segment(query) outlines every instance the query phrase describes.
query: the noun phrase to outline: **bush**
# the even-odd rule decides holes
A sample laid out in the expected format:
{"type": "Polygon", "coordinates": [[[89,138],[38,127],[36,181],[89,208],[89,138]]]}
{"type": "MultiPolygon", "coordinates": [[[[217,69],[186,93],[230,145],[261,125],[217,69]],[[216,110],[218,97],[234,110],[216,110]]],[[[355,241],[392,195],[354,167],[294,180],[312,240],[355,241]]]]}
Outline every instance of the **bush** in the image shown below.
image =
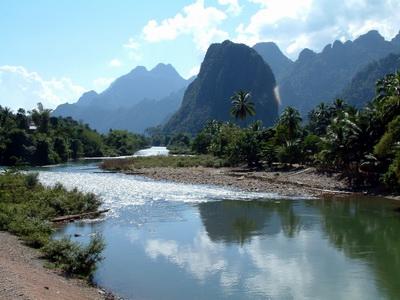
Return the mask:
{"type": "Polygon", "coordinates": [[[75,190],[71,191],[67,191],[62,185],[58,184],[52,188],[48,188],[41,185],[38,181],[37,174],[23,174],[15,172],[5,172],[0,175],[0,230],[6,230],[22,238],[28,245],[38,248],[42,247],[48,257],[69,274],[77,274],[83,276],[90,276],[95,269],[96,263],[101,260],[100,253],[104,248],[104,243],[100,237],[92,239],[88,246],[85,247],[67,240],[55,241],[51,241],[51,236],[54,231],[49,220],[58,216],[83,213],[97,210],[100,204],[99,199],[93,194],[85,194],[75,190]]]}
{"type": "Polygon", "coordinates": [[[38,182],[38,173],[30,173],[26,175],[25,176],[25,184],[27,188],[31,189],[37,186],[38,182]]]}
{"type": "Polygon", "coordinates": [[[41,220],[37,218],[28,218],[21,212],[20,212],[10,220],[7,226],[8,231],[16,235],[21,237],[31,246],[37,248],[44,246],[48,242],[53,231],[52,227],[48,223],[41,220]]]}
{"type": "Polygon", "coordinates": [[[395,191],[400,191],[400,150],[397,154],[396,158],[393,162],[389,167],[388,171],[384,174],[383,180],[388,189],[395,191]]]}
{"type": "Polygon", "coordinates": [[[101,236],[96,236],[91,239],[88,245],[84,246],[73,242],[68,238],[64,238],[60,240],[54,240],[50,242],[42,249],[45,255],[45,257],[54,263],[68,274],[79,275],[85,277],[90,277],[96,269],[97,263],[102,260],[101,253],[104,249],[105,245],[101,236]]]}

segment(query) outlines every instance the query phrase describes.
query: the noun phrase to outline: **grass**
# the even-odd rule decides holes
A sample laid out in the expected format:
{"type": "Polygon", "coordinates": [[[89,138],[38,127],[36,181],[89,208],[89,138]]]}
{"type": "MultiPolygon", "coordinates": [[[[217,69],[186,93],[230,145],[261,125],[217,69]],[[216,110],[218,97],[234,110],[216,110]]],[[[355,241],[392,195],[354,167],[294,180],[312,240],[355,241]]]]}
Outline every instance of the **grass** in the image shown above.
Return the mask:
{"type": "Polygon", "coordinates": [[[169,167],[173,168],[192,167],[212,167],[217,168],[227,166],[226,162],[222,159],[207,155],[195,155],[193,156],[160,156],[142,157],[138,157],[123,159],[119,159],[107,160],[102,163],[101,167],[104,169],[118,171],[126,171],[145,168],[151,168],[158,167],[165,168],[169,167]]]}
{"type": "Polygon", "coordinates": [[[85,194],[76,190],[68,191],[61,185],[59,184],[51,188],[42,186],[38,181],[38,174],[23,174],[11,171],[0,174],[0,230],[7,231],[20,237],[31,247],[40,248],[45,254],[50,259],[68,273],[72,275],[89,276],[94,270],[97,262],[101,259],[100,254],[104,246],[101,241],[96,238],[91,241],[88,246],[85,246],[69,241],[69,247],[57,247],[58,242],[51,239],[54,229],[50,220],[56,217],[67,215],[96,211],[102,202],[93,194],[85,194]],[[58,252],[58,256],[54,254],[58,252]]]}

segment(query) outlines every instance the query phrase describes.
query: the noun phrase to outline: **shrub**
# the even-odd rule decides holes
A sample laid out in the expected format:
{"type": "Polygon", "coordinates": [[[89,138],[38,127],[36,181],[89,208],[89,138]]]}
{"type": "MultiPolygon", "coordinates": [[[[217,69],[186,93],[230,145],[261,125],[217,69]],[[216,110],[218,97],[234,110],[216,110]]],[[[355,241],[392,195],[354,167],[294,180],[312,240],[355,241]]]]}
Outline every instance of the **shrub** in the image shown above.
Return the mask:
{"type": "Polygon", "coordinates": [[[38,173],[30,173],[26,175],[25,174],[24,180],[25,178],[25,184],[27,188],[31,189],[37,186],[38,182],[38,173]]]}
{"type": "Polygon", "coordinates": [[[390,189],[394,191],[400,191],[400,150],[397,154],[396,158],[393,162],[389,167],[388,171],[384,174],[383,179],[384,182],[386,186],[390,189]]]}
{"type": "Polygon", "coordinates": [[[53,262],[57,266],[69,274],[79,275],[85,277],[90,277],[96,269],[97,263],[102,260],[101,253],[104,249],[105,245],[102,237],[96,236],[91,239],[88,245],[84,246],[73,242],[68,238],[64,238],[60,240],[54,240],[50,242],[42,249],[46,258],[53,262]]]}

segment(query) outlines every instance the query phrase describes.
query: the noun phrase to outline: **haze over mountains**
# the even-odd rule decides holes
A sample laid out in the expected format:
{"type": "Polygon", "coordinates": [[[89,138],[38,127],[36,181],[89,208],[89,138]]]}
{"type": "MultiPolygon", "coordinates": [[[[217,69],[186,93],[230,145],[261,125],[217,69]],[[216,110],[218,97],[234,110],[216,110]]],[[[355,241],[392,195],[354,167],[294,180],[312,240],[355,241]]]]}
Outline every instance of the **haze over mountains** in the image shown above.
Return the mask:
{"type": "Polygon", "coordinates": [[[69,116],[87,123],[92,127],[102,132],[106,132],[110,129],[124,129],[136,132],[143,132],[146,128],[158,125],[165,121],[167,117],[171,115],[178,109],[182,99],[184,90],[190,81],[181,77],[171,65],[160,64],[151,70],[141,66],[135,68],[129,73],[118,78],[103,92],[99,94],[94,91],[87,92],[81,96],[77,103],[61,105],[52,113],[57,116],[69,116]]]}
{"type": "Polygon", "coordinates": [[[191,80],[184,80],[171,65],[160,64],[150,71],[143,67],[138,67],[115,81],[104,92],[97,94],[94,90],[83,94],[77,103],[60,105],[52,114],[63,116],[70,116],[77,120],[81,120],[103,133],[111,129],[125,129],[136,132],[142,133],[146,128],[165,124],[165,131],[197,132],[208,119],[233,120],[229,115],[230,99],[234,92],[242,89],[252,93],[252,100],[256,103],[257,119],[262,119],[265,125],[272,125],[277,116],[278,107],[274,93],[275,84],[279,86],[281,109],[289,105],[298,109],[304,117],[313,108],[321,102],[329,102],[338,97],[348,98],[350,103],[360,107],[370,100],[374,94],[374,83],[385,74],[392,72],[400,67],[399,57],[400,53],[400,34],[390,41],[386,41],[377,31],[371,31],[354,40],[343,43],[339,41],[327,45],[319,54],[305,48],[294,62],[284,55],[277,45],[271,42],[257,44],[252,48],[227,41],[221,44],[211,45],[204,59],[199,76],[191,85],[191,80]]]}

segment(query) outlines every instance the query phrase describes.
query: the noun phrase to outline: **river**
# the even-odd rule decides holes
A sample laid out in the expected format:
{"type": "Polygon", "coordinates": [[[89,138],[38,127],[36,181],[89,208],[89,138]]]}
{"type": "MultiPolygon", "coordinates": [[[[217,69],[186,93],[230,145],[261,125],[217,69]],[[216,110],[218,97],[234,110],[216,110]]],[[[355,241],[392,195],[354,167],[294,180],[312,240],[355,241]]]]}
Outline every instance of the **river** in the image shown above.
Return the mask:
{"type": "Polygon", "coordinates": [[[60,182],[67,187],[98,194],[103,201],[103,207],[112,209],[102,220],[69,224],[58,231],[57,236],[68,235],[80,242],[86,242],[92,234],[102,234],[106,242],[105,257],[95,274],[94,282],[127,299],[400,299],[400,214],[395,210],[400,204],[393,201],[375,198],[359,198],[328,200],[305,198],[283,198],[278,195],[263,193],[249,193],[219,187],[181,184],[153,180],[136,176],[102,172],[94,162],[78,164],[68,164],[39,170],[40,181],[48,186],[60,182]]]}

